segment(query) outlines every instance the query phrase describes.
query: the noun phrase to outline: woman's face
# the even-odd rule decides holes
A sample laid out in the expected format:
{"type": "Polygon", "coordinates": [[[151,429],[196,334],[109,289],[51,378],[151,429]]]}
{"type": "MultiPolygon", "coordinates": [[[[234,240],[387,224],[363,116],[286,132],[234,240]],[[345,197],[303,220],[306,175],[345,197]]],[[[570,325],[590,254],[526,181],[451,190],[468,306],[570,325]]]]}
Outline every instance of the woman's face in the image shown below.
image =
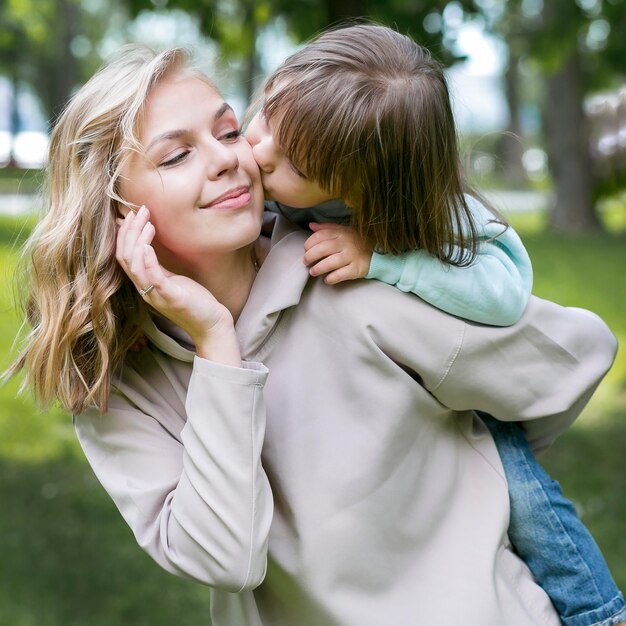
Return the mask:
{"type": "Polygon", "coordinates": [[[273,200],[294,208],[305,208],[315,206],[334,198],[316,183],[309,179],[292,164],[276,140],[273,133],[272,124],[267,121],[261,109],[250,122],[246,131],[246,137],[252,148],[254,156],[261,171],[262,180],[266,199],[273,200]]]}
{"type": "Polygon", "coordinates": [[[263,206],[263,191],[258,168],[249,145],[240,132],[238,122],[231,108],[211,86],[199,78],[188,74],[179,73],[167,77],[150,92],[138,132],[138,137],[146,155],[134,153],[122,171],[120,190],[124,199],[138,206],[145,205],[150,211],[150,218],[156,229],[154,245],[161,262],[167,267],[204,262],[213,255],[226,254],[252,243],[259,236],[263,206]]]}

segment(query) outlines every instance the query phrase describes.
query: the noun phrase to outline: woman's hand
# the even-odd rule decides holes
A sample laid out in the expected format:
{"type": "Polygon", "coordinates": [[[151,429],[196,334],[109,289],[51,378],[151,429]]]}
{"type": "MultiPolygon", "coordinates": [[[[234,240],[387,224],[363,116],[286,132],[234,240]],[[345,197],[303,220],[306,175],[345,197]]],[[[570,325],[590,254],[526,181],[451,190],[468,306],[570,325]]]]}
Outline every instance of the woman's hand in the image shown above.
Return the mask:
{"type": "Polygon", "coordinates": [[[354,229],[349,227],[332,223],[312,223],[308,226],[315,232],[306,241],[304,245],[305,251],[304,262],[309,268],[309,273],[313,276],[327,274],[324,280],[328,284],[336,284],[343,281],[365,277],[368,273],[372,255],[372,250],[365,247],[361,239],[354,229]]]}
{"type": "Polygon", "coordinates": [[[240,367],[241,359],[232,316],[229,310],[217,301],[209,291],[197,282],[185,276],[173,274],[160,265],[151,243],[155,235],[155,228],[149,220],[149,211],[145,206],[136,213],[130,211],[123,220],[119,220],[116,250],[116,258],[143,298],[156,310],[188,333],[193,340],[198,355],[204,358],[240,367]]]}

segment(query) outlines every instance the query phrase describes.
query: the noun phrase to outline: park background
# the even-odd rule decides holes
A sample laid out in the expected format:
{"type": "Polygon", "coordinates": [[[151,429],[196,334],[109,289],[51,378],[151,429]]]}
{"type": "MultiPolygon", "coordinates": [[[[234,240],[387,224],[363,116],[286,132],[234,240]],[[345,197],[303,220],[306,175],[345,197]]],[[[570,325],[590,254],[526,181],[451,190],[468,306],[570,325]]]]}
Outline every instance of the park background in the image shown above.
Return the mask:
{"type": "MultiPolygon", "coordinates": [[[[13,302],[14,272],[19,246],[36,220],[48,129],[73,91],[121,44],[140,41],[158,49],[178,44],[192,47],[240,114],[269,71],[314,33],[345,18],[366,17],[394,26],[428,46],[447,66],[469,177],[521,233],[535,267],[535,294],[566,305],[587,307],[603,317],[624,345],[626,338],[626,0],[607,0],[222,0],[0,0],[0,369],[6,368],[15,354],[12,344],[21,323],[13,302]]],[[[28,393],[18,397],[18,379],[0,389],[0,623],[21,626],[209,625],[207,589],[162,572],[139,548],[112,503],[96,481],[75,440],[71,417],[58,408],[40,411],[28,393]]],[[[579,420],[541,460],[563,487],[598,541],[622,591],[626,587],[626,361],[624,351],[579,420]]]]}

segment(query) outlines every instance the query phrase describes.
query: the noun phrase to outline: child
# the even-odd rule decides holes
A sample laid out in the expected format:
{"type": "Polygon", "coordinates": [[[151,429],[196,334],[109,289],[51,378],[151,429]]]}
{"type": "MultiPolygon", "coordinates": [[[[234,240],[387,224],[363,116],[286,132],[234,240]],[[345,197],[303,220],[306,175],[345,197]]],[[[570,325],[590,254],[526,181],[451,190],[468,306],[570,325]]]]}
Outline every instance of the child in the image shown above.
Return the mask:
{"type": "MultiPolygon", "coordinates": [[[[471,320],[494,325],[511,325],[521,317],[532,287],[532,271],[526,251],[514,231],[464,191],[454,123],[443,68],[409,38],[383,26],[359,25],[327,32],[288,59],[268,79],[263,107],[249,124],[247,136],[262,172],[266,198],[275,202],[270,208],[315,231],[306,243],[304,259],[313,275],[325,274],[329,284],[360,277],[375,278],[414,293],[438,308],[471,320]]],[[[626,607],[592,538],[577,518],[573,506],[563,498],[557,483],[550,481],[535,460],[520,427],[482,415],[493,435],[509,482],[511,504],[510,539],[550,597],[566,626],[615,625],[626,620],[626,607]]]]}

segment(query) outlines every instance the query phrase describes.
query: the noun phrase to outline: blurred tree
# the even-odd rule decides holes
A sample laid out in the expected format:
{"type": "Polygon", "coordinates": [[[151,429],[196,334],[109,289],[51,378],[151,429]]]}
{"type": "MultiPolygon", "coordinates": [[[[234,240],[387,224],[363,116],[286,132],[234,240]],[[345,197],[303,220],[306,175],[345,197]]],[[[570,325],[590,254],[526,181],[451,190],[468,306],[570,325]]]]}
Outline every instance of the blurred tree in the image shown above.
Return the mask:
{"type": "MultiPolygon", "coordinates": [[[[14,136],[19,130],[20,123],[17,94],[19,87],[19,73],[18,69],[19,65],[18,43],[21,33],[18,25],[0,13],[0,71],[6,74],[10,83],[9,124],[9,132],[14,136]]],[[[15,163],[12,148],[11,151],[8,165],[12,167],[15,163]]]]}
{"type": "Polygon", "coordinates": [[[96,0],[86,3],[79,0],[0,0],[0,71],[8,75],[15,85],[14,94],[21,82],[31,86],[39,98],[47,118],[52,123],[71,94],[72,90],[94,71],[100,61],[96,47],[104,35],[108,22],[102,15],[112,11],[111,2],[96,0]]]}
{"type": "Polygon", "coordinates": [[[527,181],[527,176],[522,164],[522,157],[524,150],[521,119],[522,97],[521,73],[520,69],[527,47],[527,26],[516,3],[496,2],[485,0],[476,0],[475,4],[480,7],[488,31],[499,36],[506,44],[508,56],[504,73],[504,93],[509,114],[506,132],[502,134],[496,148],[501,165],[502,176],[509,184],[518,185],[527,181]]]}
{"type": "Polygon", "coordinates": [[[544,85],[543,110],[543,123],[550,170],[554,181],[556,202],[549,219],[552,229],[564,232],[580,232],[600,228],[595,208],[599,180],[594,180],[589,147],[589,129],[583,106],[585,96],[595,90],[612,86],[618,78],[624,79],[623,59],[626,55],[626,0],[476,0],[476,5],[487,16],[491,28],[505,39],[511,52],[509,65],[524,57],[529,58],[542,76],[544,85]]]}
{"type": "Polygon", "coordinates": [[[202,34],[216,42],[220,47],[223,57],[232,61],[239,61],[243,63],[242,80],[248,102],[251,98],[254,88],[255,77],[260,70],[260,60],[257,48],[257,39],[259,31],[273,18],[271,0],[123,0],[132,17],[136,17],[143,11],[179,9],[194,17],[197,21],[202,34]]]}
{"type": "Polygon", "coordinates": [[[301,0],[297,3],[292,0],[124,0],[134,18],[143,10],[181,9],[197,19],[202,33],[217,42],[226,58],[242,60],[244,66],[243,79],[246,89],[247,100],[250,101],[261,67],[257,45],[257,37],[260,31],[273,21],[283,19],[289,33],[297,41],[304,41],[324,28],[344,20],[359,18],[367,18],[395,26],[401,31],[411,35],[429,48],[446,64],[458,59],[443,40],[451,34],[444,31],[442,16],[445,10],[456,9],[460,15],[476,13],[476,9],[472,0],[412,0],[408,2],[404,0],[301,0]]]}
{"type": "Polygon", "coordinates": [[[286,19],[291,32],[298,41],[306,40],[322,29],[346,20],[365,18],[395,27],[399,31],[410,35],[421,44],[427,47],[444,63],[449,64],[461,58],[453,53],[453,45],[456,34],[454,27],[446,30],[444,14],[455,15],[461,20],[478,12],[475,3],[469,0],[307,0],[296,4],[289,0],[272,0],[278,13],[286,19]]]}

